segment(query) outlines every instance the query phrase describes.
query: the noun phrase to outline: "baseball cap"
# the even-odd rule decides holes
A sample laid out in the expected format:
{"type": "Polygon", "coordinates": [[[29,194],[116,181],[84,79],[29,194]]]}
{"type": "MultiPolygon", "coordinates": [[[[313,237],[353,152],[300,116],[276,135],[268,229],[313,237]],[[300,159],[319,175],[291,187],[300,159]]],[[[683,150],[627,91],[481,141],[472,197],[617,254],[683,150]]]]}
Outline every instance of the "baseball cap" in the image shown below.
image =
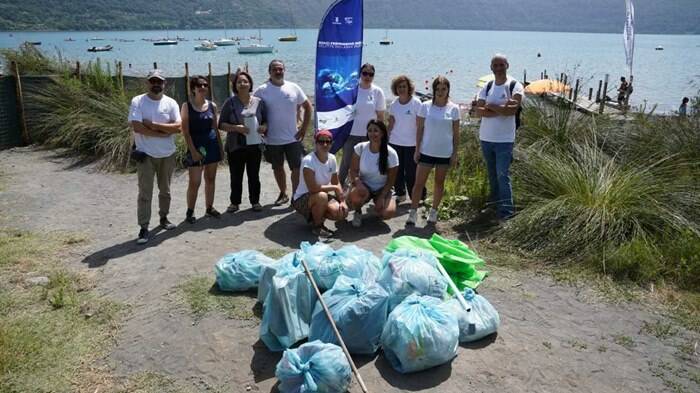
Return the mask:
{"type": "Polygon", "coordinates": [[[149,80],[155,78],[165,81],[166,79],[162,70],[158,69],[153,69],[148,73],[147,78],[149,80]]]}
{"type": "Polygon", "coordinates": [[[314,140],[318,140],[320,137],[324,136],[332,140],[333,138],[333,136],[331,132],[327,129],[323,129],[318,131],[317,131],[315,135],[314,136],[314,140]]]}

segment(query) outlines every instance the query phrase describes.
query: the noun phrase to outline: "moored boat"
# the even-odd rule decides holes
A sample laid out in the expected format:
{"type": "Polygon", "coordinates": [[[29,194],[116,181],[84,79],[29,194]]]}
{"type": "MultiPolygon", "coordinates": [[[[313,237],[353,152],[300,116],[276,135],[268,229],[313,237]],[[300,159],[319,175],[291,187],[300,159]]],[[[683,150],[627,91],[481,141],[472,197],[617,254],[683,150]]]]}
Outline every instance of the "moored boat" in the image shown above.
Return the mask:
{"type": "Polygon", "coordinates": [[[87,51],[92,52],[99,52],[110,51],[114,48],[110,45],[105,45],[107,46],[94,46],[90,48],[87,49],[87,51]]]}
{"type": "Polygon", "coordinates": [[[207,40],[203,40],[199,45],[194,48],[197,51],[212,51],[217,49],[217,45],[207,40]]]}

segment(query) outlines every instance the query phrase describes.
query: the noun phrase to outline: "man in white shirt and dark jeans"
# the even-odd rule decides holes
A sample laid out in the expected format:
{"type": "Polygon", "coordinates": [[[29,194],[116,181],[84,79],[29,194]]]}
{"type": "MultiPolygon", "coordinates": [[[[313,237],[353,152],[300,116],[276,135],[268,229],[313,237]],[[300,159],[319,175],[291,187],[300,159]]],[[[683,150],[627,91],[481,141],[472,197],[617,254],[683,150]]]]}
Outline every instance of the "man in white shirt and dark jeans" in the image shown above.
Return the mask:
{"type": "Polygon", "coordinates": [[[494,207],[500,223],[510,218],[514,213],[511,184],[509,169],[512,161],[516,127],[516,116],[523,99],[524,91],[522,84],[507,76],[509,65],[507,58],[503,55],[497,54],[491,60],[491,69],[495,77],[494,81],[489,83],[480,91],[477,103],[477,114],[481,116],[480,137],[483,156],[486,163],[490,188],[489,204],[494,207]]]}
{"type": "Polygon", "coordinates": [[[266,146],[265,159],[271,164],[280,193],[274,204],[278,206],[289,202],[284,164],[285,158],[290,168],[293,195],[299,183],[301,161],[304,154],[302,142],[310,121],[312,107],[310,102],[300,87],[293,82],[285,81],[284,76],[285,70],[284,63],[280,60],[272,60],[268,65],[269,80],[257,88],[254,95],[262,99],[267,109],[267,119],[268,125],[265,142],[266,146]],[[301,126],[297,129],[297,111],[303,107],[303,117],[301,126]]]}
{"type": "Polygon", "coordinates": [[[151,216],[151,205],[154,176],[157,180],[159,191],[159,206],[160,226],[164,229],[168,230],[176,228],[167,218],[171,201],[170,188],[171,179],[175,168],[175,135],[181,131],[180,109],[177,102],[163,93],[166,84],[166,80],[161,70],[154,69],[147,75],[148,87],[148,92],[133,98],[130,106],[128,119],[134,134],[134,151],[132,155],[137,162],[138,184],[138,201],[137,208],[138,224],[141,228],[137,240],[137,244],[145,244],[148,240],[149,234],[148,229],[151,216]]]}

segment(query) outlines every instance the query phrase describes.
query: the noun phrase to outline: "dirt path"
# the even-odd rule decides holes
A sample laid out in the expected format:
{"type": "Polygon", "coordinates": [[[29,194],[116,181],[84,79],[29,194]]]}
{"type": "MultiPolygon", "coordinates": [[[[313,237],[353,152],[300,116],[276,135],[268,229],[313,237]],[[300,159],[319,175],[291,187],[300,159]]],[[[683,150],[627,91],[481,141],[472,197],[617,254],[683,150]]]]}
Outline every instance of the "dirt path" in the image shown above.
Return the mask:
{"type": "MultiPolygon", "coordinates": [[[[176,230],[158,233],[145,247],[136,245],[136,176],[97,172],[92,165],[75,166],[55,152],[26,148],[0,151],[0,167],[4,175],[5,190],[0,193],[0,213],[13,228],[35,231],[60,230],[87,234],[91,242],[76,251],[65,264],[95,274],[100,294],[133,305],[113,351],[104,361],[117,377],[148,371],[167,375],[198,391],[272,391],[275,386],[274,369],[280,354],[269,353],[258,340],[258,318],[232,319],[212,312],[197,320],[177,300],[177,286],[198,274],[213,277],[213,264],[225,253],[248,248],[265,249],[296,248],[301,240],[314,241],[302,220],[286,208],[271,208],[277,192],[269,165],[262,166],[264,212],[254,213],[244,201],[243,210],[218,220],[205,218],[192,225],[183,224],[187,173],[178,173],[174,178],[171,220],[179,224],[176,230]]],[[[453,363],[410,376],[396,373],[381,356],[358,358],[362,375],[372,392],[422,391],[445,392],[547,392],[694,391],[700,390],[698,355],[691,350],[699,335],[678,328],[670,337],[658,338],[648,328],[664,318],[635,304],[611,305],[593,301],[590,291],[557,284],[547,275],[498,267],[498,261],[488,261],[492,273],[480,290],[500,312],[502,325],[497,337],[471,346],[463,346],[453,363]]],[[[426,232],[404,230],[406,206],[401,205],[401,215],[385,224],[368,217],[360,231],[347,224],[340,225],[339,238],[333,242],[334,248],[350,242],[379,254],[391,237],[426,232]]],[[[228,171],[224,168],[219,172],[215,207],[223,211],[228,203],[228,171]]],[[[242,294],[233,300],[253,309],[255,299],[242,294]]],[[[198,202],[197,215],[203,214],[202,200],[198,202]]]]}

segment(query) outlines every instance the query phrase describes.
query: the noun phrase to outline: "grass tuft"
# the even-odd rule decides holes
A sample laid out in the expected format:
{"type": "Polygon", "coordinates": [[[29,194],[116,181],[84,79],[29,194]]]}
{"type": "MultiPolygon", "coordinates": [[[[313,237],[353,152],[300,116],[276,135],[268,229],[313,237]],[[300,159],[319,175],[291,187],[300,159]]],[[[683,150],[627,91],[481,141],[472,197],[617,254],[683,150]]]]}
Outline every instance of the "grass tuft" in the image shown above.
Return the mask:
{"type": "Polygon", "coordinates": [[[202,318],[207,314],[214,312],[220,313],[231,319],[246,320],[253,320],[257,318],[256,314],[254,310],[257,302],[255,293],[251,292],[233,293],[220,291],[210,277],[200,276],[194,276],[177,286],[180,301],[187,304],[196,321],[202,318]]]}

